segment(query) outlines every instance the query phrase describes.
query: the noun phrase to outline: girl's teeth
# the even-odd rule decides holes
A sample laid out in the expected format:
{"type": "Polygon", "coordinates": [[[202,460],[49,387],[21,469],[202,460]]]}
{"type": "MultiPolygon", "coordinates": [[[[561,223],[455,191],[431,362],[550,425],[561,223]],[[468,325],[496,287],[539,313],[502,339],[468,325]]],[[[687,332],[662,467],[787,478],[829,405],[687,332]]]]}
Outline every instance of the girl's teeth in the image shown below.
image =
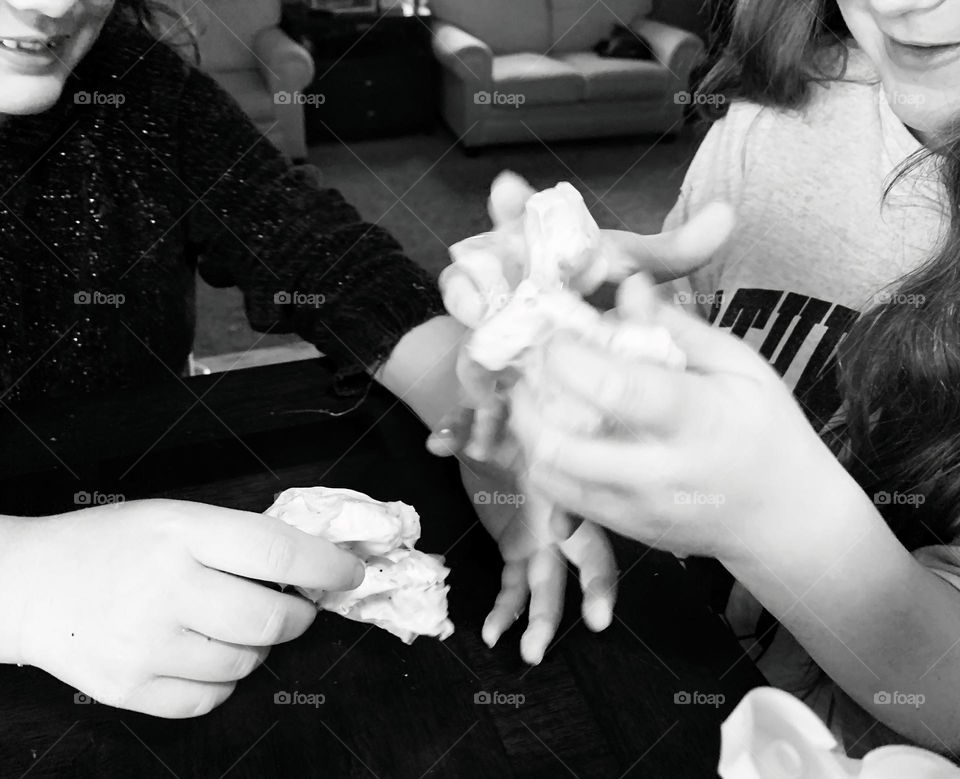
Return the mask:
{"type": "Polygon", "coordinates": [[[7,48],[15,49],[33,52],[40,52],[49,48],[46,43],[31,41],[21,41],[9,39],[0,39],[0,44],[7,48]]]}

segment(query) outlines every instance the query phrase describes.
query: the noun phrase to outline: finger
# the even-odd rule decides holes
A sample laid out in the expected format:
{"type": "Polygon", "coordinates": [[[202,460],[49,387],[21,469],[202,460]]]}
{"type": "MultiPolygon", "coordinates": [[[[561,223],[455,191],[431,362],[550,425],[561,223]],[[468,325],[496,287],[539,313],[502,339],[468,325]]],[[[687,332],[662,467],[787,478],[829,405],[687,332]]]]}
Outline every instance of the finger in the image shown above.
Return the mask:
{"type": "Polygon", "coordinates": [[[477,407],[491,401],[496,395],[497,385],[497,375],[493,372],[488,370],[471,358],[467,348],[461,350],[458,356],[456,368],[457,378],[461,385],[465,404],[473,407],[477,407]]]}
{"type": "Polygon", "coordinates": [[[644,362],[626,362],[622,357],[564,335],[559,335],[551,340],[545,354],[545,380],[564,389],[605,414],[613,421],[645,435],[670,436],[688,425],[691,412],[699,407],[703,388],[701,377],[658,365],[644,362]]]}
{"type": "MultiPolygon", "coordinates": [[[[656,308],[656,323],[667,330],[678,348],[686,355],[688,367],[700,373],[735,373],[761,378],[774,375],[767,361],[758,356],[756,352],[736,337],[675,306],[661,305],[656,308]]],[[[630,287],[626,281],[620,294],[631,295],[630,287]]]]}
{"type": "MultiPolygon", "coordinates": [[[[442,271],[439,277],[439,283],[445,308],[449,314],[470,329],[476,329],[484,320],[490,308],[492,299],[500,285],[496,280],[487,284],[484,278],[475,278],[476,273],[471,273],[466,263],[453,263],[442,271]]],[[[482,264],[492,266],[498,263],[497,258],[491,254],[482,264]]],[[[475,260],[471,265],[478,266],[480,261],[475,260]]],[[[495,270],[499,275],[502,272],[498,266],[495,270]]],[[[484,276],[490,275],[494,270],[490,270],[484,276]]]]}
{"type": "MultiPolygon", "coordinates": [[[[604,238],[611,254],[629,256],[631,271],[618,276],[612,274],[609,281],[619,281],[634,272],[641,271],[649,274],[659,283],[686,276],[705,264],[730,237],[736,222],[735,212],[728,203],[714,202],[706,206],[685,224],[674,230],[653,235],[643,236],[625,231],[604,231],[604,238]]],[[[622,263],[620,270],[626,269],[626,263],[622,263]]]]}
{"type": "Polygon", "coordinates": [[[429,452],[435,456],[444,457],[459,454],[468,443],[473,425],[474,410],[470,408],[460,407],[444,417],[439,425],[437,430],[430,435],[426,445],[429,452]]]}
{"type": "Polygon", "coordinates": [[[482,630],[482,639],[489,648],[493,648],[500,638],[517,620],[524,610],[529,593],[527,581],[527,560],[505,562],[502,574],[501,588],[493,608],[485,620],[482,630]]]}
{"type": "Polygon", "coordinates": [[[304,599],[290,594],[278,592],[258,584],[213,570],[201,569],[190,574],[187,589],[189,596],[178,606],[183,626],[193,631],[220,641],[250,646],[268,646],[289,641],[301,635],[316,618],[316,607],[304,599]]]}
{"type": "Polygon", "coordinates": [[[133,693],[118,702],[109,702],[122,708],[164,718],[179,719],[195,717],[205,715],[224,702],[235,690],[236,682],[217,683],[203,682],[167,677],[157,677],[140,687],[133,693]]]}
{"type": "MultiPolygon", "coordinates": [[[[648,528],[638,519],[650,512],[641,494],[627,494],[612,488],[595,485],[588,485],[557,472],[538,468],[529,475],[531,485],[549,497],[565,510],[582,515],[586,519],[621,535],[641,541],[649,541],[648,528]]],[[[597,570],[601,577],[592,594],[602,599],[604,590],[614,587],[604,573],[615,569],[615,560],[607,570],[606,563],[598,563],[597,570]]],[[[596,578],[595,574],[590,581],[596,578]]]]}
{"type": "Polygon", "coordinates": [[[202,513],[206,521],[192,524],[187,539],[189,551],[197,561],[208,567],[245,577],[313,589],[346,590],[355,588],[363,581],[364,566],[357,557],[320,538],[304,533],[275,518],[258,514],[205,507],[202,513]]]}
{"type": "Polygon", "coordinates": [[[498,398],[492,398],[489,402],[482,405],[476,411],[470,436],[465,452],[467,456],[481,462],[489,460],[496,448],[498,440],[502,438],[508,413],[506,403],[498,398]]]}
{"type": "Polygon", "coordinates": [[[592,631],[599,632],[607,628],[612,621],[617,589],[617,568],[612,546],[605,532],[593,523],[583,522],[570,538],[560,544],[561,552],[579,569],[579,578],[583,595],[582,613],[586,624],[592,631]]]}
{"type": "Polygon", "coordinates": [[[233,644],[212,639],[191,631],[186,631],[175,642],[174,651],[166,662],[162,662],[157,670],[160,675],[202,682],[230,682],[245,678],[263,663],[270,651],[270,647],[256,647],[233,644]]]}
{"type": "Polygon", "coordinates": [[[639,273],[631,276],[624,281],[617,290],[617,306],[616,311],[621,319],[638,325],[649,326],[654,324],[659,306],[663,304],[656,287],[646,274],[639,273]]]}
{"type": "Polygon", "coordinates": [[[550,524],[550,528],[552,535],[557,543],[561,543],[569,538],[575,533],[584,520],[578,515],[572,515],[565,511],[554,511],[551,517],[550,524]]]}
{"type": "Polygon", "coordinates": [[[536,552],[530,559],[528,567],[528,579],[530,590],[530,608],[528,625],[521,639],[521,656],[529,664],[538,665],[542,660],[549,644],[555,635],[561,619],[566,578],[566,568],[557,546],[551,545],[536,552]]]}
{"type": "Polygon", "coordinates": [[[682,473],[683,463],[676,462],[678,454],[657,439],[623,441],[587,438],[566,432],[544,419],[527,389],[518,385],[514,392],[510,426],[521,442],[532,475],[542,468],[559,472],[563,477],[598,485],[617,486],[628,484],[641,491],[675,482],[677,474],[682,473]]]}
{"type": "Polygon", "coordinates": [[[488,211],[494,226],[499,227],[519,219],[523,216],[527,202],[535,192],[534,188],[522,177],[511,171],[503,171],[496,177],[491,186],[491,191],[488,203],[488,211]]]}

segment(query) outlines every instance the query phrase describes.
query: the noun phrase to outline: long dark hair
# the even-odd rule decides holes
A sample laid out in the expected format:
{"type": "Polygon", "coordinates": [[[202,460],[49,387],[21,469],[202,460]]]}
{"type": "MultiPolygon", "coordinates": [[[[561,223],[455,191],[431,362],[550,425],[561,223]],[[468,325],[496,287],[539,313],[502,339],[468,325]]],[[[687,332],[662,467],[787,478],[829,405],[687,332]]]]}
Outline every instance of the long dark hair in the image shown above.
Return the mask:
{"type": "MultiPolygon", "coordinates": [[[[945,190],[951,219],[946,234],[926,262],[897,283],[896,293],[864,312],[841,344],[838,357],[839,388],[843,399],[842,419],[824,435],[868,495],[889,494],[892,500],[874,500],[897,537],[911,550],[928,543],[948,543],[955,536],[960,512],[960,216],[960,133],[952,133],[953,139],[923,150],[906,161],[888,183],[885,196],[899,179],[928,160],[934,164],[945,190]]],[[[704,94],[723,94],[728,100],[743,99],[782,109],[803,109],[813,84],[844,78],[850,36],[835,0],[783,0],[777,3],[760,0],[714,3],[713,26],[723,36],[696,89],[704,94]]],[[[710,121],[725,114],[725,105],[702,101],[701,114],[710,121]]]]}

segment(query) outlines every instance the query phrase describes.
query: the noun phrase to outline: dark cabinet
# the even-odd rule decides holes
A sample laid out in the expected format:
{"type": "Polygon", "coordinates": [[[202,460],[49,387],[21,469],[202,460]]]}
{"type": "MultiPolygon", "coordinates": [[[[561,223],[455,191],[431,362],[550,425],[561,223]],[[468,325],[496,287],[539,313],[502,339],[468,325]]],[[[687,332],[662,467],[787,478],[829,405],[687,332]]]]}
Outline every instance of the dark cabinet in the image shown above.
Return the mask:
{"type": "Polygon", "coordinates": [[[303,97],[307,138],[309,143],[395,136],[433,130],[436,120],[439,71],[431,49],[430,16],[400,16],[334,15],[301,10],[287,10],[282,24],[286,32],[310,50],[316,65],[316,75],[303,97]]]}

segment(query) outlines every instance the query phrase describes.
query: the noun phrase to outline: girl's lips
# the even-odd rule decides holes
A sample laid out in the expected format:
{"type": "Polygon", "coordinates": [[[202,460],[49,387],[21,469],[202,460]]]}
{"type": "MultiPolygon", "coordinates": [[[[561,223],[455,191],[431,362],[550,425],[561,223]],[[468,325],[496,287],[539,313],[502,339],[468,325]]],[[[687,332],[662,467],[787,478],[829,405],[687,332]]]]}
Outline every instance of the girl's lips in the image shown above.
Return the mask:
{"type": "Polygon", "coordinates": [[[59,36],[47,39],[31,38],[7,38],[0,36],[0,60],[6,67],[28,75],[39,75],[55,69],[61,61],[61,55],[66,46],[69,36],[59,36]]]}
{"type": "Polygon", "coordinates": [[[884,39],[886,52],[890,60],[901,69],[915,71],[928,71],[932,69],[942,67],[960,58],[960,43],[929,45],[920,45],[901,42],[885,34],[884,39]]]}

